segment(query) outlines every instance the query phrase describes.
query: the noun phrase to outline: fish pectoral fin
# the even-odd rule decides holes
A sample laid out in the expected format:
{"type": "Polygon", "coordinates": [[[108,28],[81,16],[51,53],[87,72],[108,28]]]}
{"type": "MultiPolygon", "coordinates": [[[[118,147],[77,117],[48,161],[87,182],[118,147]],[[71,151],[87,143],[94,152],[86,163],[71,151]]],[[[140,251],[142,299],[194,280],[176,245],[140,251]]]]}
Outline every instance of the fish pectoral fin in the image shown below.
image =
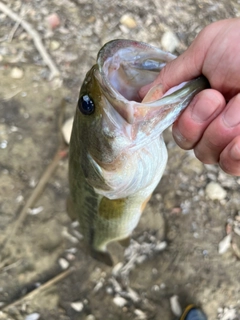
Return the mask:
{"type": "Polygon", "coordinates": [[[126,248],[130,245],[131,237],[132,236],[129,236],[123,239],[119,240],[118,239],[119,244],[123,247],[126,248]]]}
{"type": "Polygon", "coordinates": [[[95,259],[111,267],[113,266],[113,261],[111,256],[108,251],[99,251],[92,249],[91,252],[91,256],[95,259]]]}

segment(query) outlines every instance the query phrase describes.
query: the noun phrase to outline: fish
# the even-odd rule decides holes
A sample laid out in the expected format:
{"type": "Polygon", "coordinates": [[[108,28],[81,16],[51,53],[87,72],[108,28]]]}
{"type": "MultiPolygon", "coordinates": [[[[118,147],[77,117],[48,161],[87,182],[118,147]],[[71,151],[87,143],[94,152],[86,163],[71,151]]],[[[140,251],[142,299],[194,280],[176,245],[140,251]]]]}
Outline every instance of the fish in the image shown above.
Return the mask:
{"type": "Polygon", "coordinates": [[[92,257],[110,266],[114,265],[113,260],[107,249],[109,242],[118,241],[127,245],[145,207],[162,176],[167,162],[167,150],[161,133],[174,122],[182,111],[196,94],[209,86],[207,79],[203,76],[181,84],[169,90],[163,95],[161,84],[153,87],[142,101],[139,92],[140,88],[154,81],[162,68],[170,61],[177,57],[171,54],[151,45],[139,41],[117,39],[106,43],[99,51],[96,62],[86,75],[81,88],[74,118],[69,150],[69,183],[70,193],[68,201],[68,212],[71,217],[78,220],[81,232],[87,247],[92,257]]]}

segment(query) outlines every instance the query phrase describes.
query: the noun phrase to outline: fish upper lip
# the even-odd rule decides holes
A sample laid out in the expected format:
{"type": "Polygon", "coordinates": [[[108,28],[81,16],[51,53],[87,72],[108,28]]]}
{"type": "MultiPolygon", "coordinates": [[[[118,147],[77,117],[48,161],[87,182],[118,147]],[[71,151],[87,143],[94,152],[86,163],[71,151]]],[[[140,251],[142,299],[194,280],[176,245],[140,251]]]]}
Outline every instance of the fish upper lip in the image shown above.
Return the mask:
{"type": "Polygon", "coordinates": [[[153,139],[160,135],[166,128],[173,123],[182,109],[186,107],[192,96],[204,88],[204,84],[197,79],[189,81],[180,88],[171,88],[176,91],[166,93],[160,98],[154,101],[148,102],[141,102],[133,98],[138,96],[138,90],[143,86],[138,84],[138,81],[146,81],[146,79],[142,80],[142,76],[146,74],[146,77],[149,81],[148,74],[151,73],[150,78],[159,75],[155,70],[152,74],[145,66],[141,69],[141,62],[145,65],[148,60],[152,68],[151,59],[156,59],[158,64],[157,54],[159,56],[159,61],[168,62],[176,57],[172,55],[169,55],[157,48],[142,43],[138,43],[130,40],[115,40],[105,45],[98,55],[97,66],[94,71],[94,75],[98,82],[106,103],[102,103],[103,116],[109,124],[109,129],[119,128],[131,142],[137,137],[139,143],[145,143],[149,136],[153,139]],[[146,49],[141,57],[141,51],[136,50],[136,55],[136,59],[133,54],[135,52],[127,48],[131,45],[141,46],[146,49]],[[129,64],[130,71],[121,64],[122,60],[129,64]],[[130,88],[125,96],[124,93],[125,87],[130,88]],[[133,64],[138,66],[136,71],[133,64]],[[111,65],[112,61],[113,58],[113,65],[111,65]]]}

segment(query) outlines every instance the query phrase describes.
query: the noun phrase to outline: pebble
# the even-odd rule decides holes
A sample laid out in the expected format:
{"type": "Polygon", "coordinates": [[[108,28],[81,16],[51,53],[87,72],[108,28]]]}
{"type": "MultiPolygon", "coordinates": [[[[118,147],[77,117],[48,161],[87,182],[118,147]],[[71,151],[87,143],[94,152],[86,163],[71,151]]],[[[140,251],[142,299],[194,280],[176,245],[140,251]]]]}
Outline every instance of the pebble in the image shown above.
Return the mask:
{"type": "Polygon", "coordinates": [[[30,208],[28,209],[28,213],[32,215],[36,215],[43,211],[44,208],[42,207],[44,206],[40,206],[35,208],[30,208]]]}
{"type": "Polygon", "coordinates": [[[33,313],[25,317],[25,320],[38,320],[40,318],[40,314],[38,313],[33,313]]]}
{"type": "Polygon", "coordinates": [[[95,316],[90,314],[90,315],[87,316],[85,320],[95,320],[96,319],[95,316]]]}
{"type": "Polygon", "coordinates": [[[230,247],[231,246],[232,234],[229,234],[223,238],[220,242],[218,246],[218,250],[219,254],[224,254],[230,247]]]}
{"type": "Polygon", "coordinates": [[[59,26],[60,26],[61,21],[60,20],[59,16],[55,13],[53,13],[46,17],[46,20],[50,28],[53,30],[59,26]]]}
{"type": "Polygon", "coordinates": [[[16,67],[12,69],[10,75],[12,79],[21,79],[23,77],[23,73],[24,74],[22,69],[16,67]]]}
{"type": "Polygon", "coordinates": [[[117,276],[119,275],[121,268],[122,270],[123,264],[124,263],[120,262],[118,263],[113,267],[112,271],[112,275],[116,277],[117,276]]]}
{"type": "Polygon", "coordinates": [[[136,27],[137,25],[136,21],[135,20],[132,16],[128,14],[124,14],[120,19],[120,23],[130,29],[132,29],[136,27]]]}
{"type": "Polygon", "coordinates": [[[161,283],[160,286],[161,289],[165,289],[166,288],[166,284],[165,283],[161,283]]]}
{"type": "Polygon", "coordinates": [[[218,318],[222,320],[234,320],[239,319],[237,315],[236,309],[232,308],[226,308],[222,309],[222,308],[220,309],[219,307],[220,311],[219,313],[218,311],[218,318]]]}
{"type": "Polygon", "coordinates": [[[147,319],[147,317],[146,312],[145,314],[142,310],[138,309],[135,309],[134,312],[137,317],[137,319],[143,319],[141,320],[147,319]]]}
{"type": "Polygon", "coordinates": [[[69,262],[65,259],[64,258],[60,258],[58,262],[60,266],[63,270],[67,269],[69,266],[69,262]]]}
{"type": "Polygon", "coordinates": [[[55,50],[59,49],[60,45],[61,45],[60,42],[56,41],[57,40],[52,40],[50,43],[50,49],[51,51],[55,51],[55,50]]]}
{"type": "Polygon", "coordinates": [[[159,251],[157,252],[162,251],[167,247],[167,242],[165,241],[164,241],[157,243],[155,246],[155,251],[159,251]]]}
{"type": "Polygon", "coordinates": [[[70,139],[72,130],[73,122],[74,118],[73,117],[69,119],[65,121],[65,122],[62,127],[62,134],[65,142],[68,144],[70,143],[70,139]]]}
{"type": "Polygon", "coordinates": [[[172,31],[168,30],[163,35],[161,39],[161,44],[164,50],[171,52],[174,52],[179,45],[180,43],[177,37],[172,31]]]}
{"type": "Polygon", "coordinates": [[[67,228],[64,227],[61,234],[62,234],[63,238],[64,237],[74,244],[78,243],[79,241],[76,237],[72,236],[68,231],[67,228]]]}
{"type": "Polygon", "coordinates": [[[122,307],[126,305],[127,304],[127,300],[119,296],[117,296],[113,298],[113,300],[114,304],[120,307],[122,307]]]}
{"type": "Polygon", "coordinates": [[[84,306],[84,304],[80,301],[76,302],[71,303],[72,310],[73,308],[75,311],[80,312],[83,310],[84,306]]]}
{"type": "Polygon", "coordinates": [[[133,289],[129,287],[127,291],[128,291],[128,296],[133,302],[137,303],[140,299],[140,298],[137,292],[133,290],[133,289]]]}
{"type": "Polygon", "coordinates": [[[95,286],[93,289],[93,292],[96,293],[103,287],[103,281],[101,281],[101,278],[100,280],[95,286]]]}
{"type": "Polygon", "coordinates": [[[155,268],[152,269],[152,274],[155,275],[159,274],[158,273],[158,270],[155,268]]]}
{"type": "Polygon", "coordinates": [[[221,185],[216,182],[211,181],[206,187],[205,192],[208,197],[212,200],[221,200],[225,199],[227,194],[226,190],[221,187],[221,185]]]}
{"type": "Polygon", "coordinates": [[[158,285],[153,285],[155,286],[152,286],[151,290],[154,292],[158,292],[160,289],[158,285]]]}
{"type": "Polygon", "coordinates": [[[0,144],[0,148],[3,149],[7,148],[8,142],[9,141],[3,140],[0,144]]]}
{"type": "Polygon", "coordinates": [[[175,295],[171,297],[170,300],[170,304],[172,312],[175,316],[180,317],[182,313],[182,309],[180,305],[178,296],[176,295],[175,295]]]}

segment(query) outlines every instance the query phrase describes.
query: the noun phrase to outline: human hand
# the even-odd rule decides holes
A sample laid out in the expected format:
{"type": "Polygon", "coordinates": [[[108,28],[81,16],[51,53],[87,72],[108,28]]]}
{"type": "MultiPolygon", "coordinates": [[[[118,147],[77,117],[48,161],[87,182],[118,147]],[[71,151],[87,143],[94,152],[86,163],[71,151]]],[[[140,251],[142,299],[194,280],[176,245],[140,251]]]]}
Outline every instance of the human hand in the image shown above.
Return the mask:
{"type": "Polygon", "coordinates": [[[226,172],[233,175],[240,175],[240,61],[240,19],[236,19],[222,20],[211,24],[202,30],[192,44],[184,53],[174,60],[166,65],[157,78],[153,83],[144,87],[140,90],[140,94],[143,98],[148,90],[154,85],[162,83],[164,93],[170,88],[183,82],[197,77],[203,74],[209,81],[211,89],[207,89],[196,95],[189,105],[180,116],[173,126],[173,135],[178,145],[184,149],[193,149],[197,158],[204,163],[210,164],[219,163],[220,167],[226,172]]]}

